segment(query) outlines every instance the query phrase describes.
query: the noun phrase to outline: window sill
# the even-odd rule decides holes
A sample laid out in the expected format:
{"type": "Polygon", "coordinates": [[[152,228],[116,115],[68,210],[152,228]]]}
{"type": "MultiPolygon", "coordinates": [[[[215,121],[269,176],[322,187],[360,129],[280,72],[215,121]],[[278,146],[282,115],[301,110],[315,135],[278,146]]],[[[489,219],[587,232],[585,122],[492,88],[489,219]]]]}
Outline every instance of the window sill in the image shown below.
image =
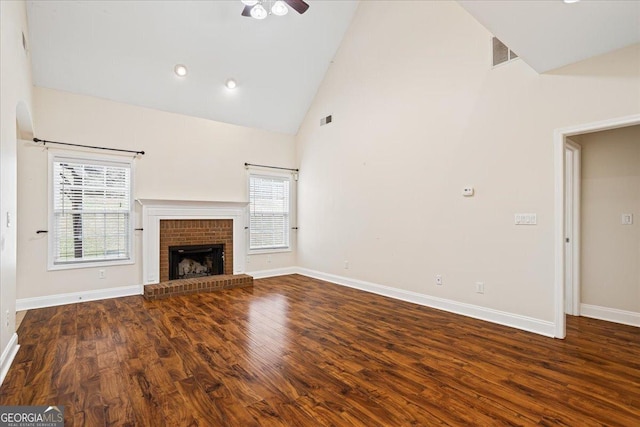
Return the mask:
{"type": "Polygon", "coordinates": [[[108,267],[126,265],[132,265],[136,262],[132,259],[128,259],[126,260],[112,260],[102,261],[80,262],[71,263],[63,264],[49,264],[47,270],[50,271],[67,270],[76,269],[91,268],[108,267]]]}
{"type": "Polygon", "coordinates": [[[276,253],[283,253],[292,252],[292,247],[288,247],[286,248],[262,249],[254,250],[249,250],[247,254],[250,255],[273,254],[276,253]]]}

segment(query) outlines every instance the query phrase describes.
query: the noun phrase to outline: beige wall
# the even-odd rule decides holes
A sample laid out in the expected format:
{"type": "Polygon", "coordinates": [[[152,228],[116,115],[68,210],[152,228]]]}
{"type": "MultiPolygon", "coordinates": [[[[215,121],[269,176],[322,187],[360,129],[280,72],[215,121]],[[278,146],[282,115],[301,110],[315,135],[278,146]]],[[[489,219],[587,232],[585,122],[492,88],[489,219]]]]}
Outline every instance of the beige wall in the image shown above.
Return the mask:
{"type": "MultiPolygon", "coordinates": [[[[26,138],[31,131],[32,93],[30,60],[22,45],[22,32],[28,37],[25,3],[20,1],[0,1],[0,175],[0,338],[0,354],[3,354],[15,332],[16,270],[16,226],[19,222],[16,207],[16,144],[20,134],[26,138]],[[11,227],[7,226],[6,217],[8,212],[12,219],[11,227]]],[[[0,363],[0,371],[5,367],[8,360],[2,359],[0,363]]]]}
{"type": "Polygon", "coordinates": [[[554,176],[553,135],[555,129],[640,113],[640,50],[637,45],[539,76],[521,60],[490,69],[490,34],[455,2],[377,2],[362,2],[296,139],[300,166],[298,264],[306,268],[551,322],[554,317],[554,176]],[[514,226],[514,213],[537,213],[538,226],[514,226]],[[475,187],[475,197],[463,198],[461,188],[468,185],[475,187]],[[334,123],[320,128],[320,118],[332,113],[334,123]],[[475,293],[475,281],[485,282],[485,294],[475,293]],[[435,274],[443,275],[444,286],[434,285],[435,274]]]}
{"type": "MultiPolygon", "coordinates": [[[[147,153],[135,161],[134,198],[188,200],[248,202],[245,162],[290,167],[295,166],[293,136],[232,125],[127,105],[101,99],[41,88],[35,88],[35,119],[40,139],[119,148],[143,150],[147,153]]],[[[98,279],[98,268],[88,268],[47,272],[47,235],[36,235],[36,230],[47,228],[47,150],[32,143],[19,144],[18,155],[18,209],[21,219],[18,234],[18,299],[77,292],[81,292],[142,284],[141,249],[141,232],[136,232],[135,243],[137,261],[135,265],[106,267],[106,279],[98,279]]],[[[270,255],[256,255],[248,257],[247,271],[294,266],[295,252],[270,255]]],[[[139,214],[137,226],[142,226],[139,214]]]]}
{"type": "Polygon", "coordinates": [[[640,125],[626,128],[581,135],[577,141],[582,147],[581,214],[581,302],[586,304],[635,312],[640,312],[640,125]],[[621,225],[621,217],[623,213],[634,213],[634,221],[632,225],[621,225]]]}
{"type": "MultiPolygon", "coordinates": [[[[539,76],[521,60],[490,70],[490,34],[454,2],[378,2],[362,2],[293,145],[293,137],[151,110],[47,89],[36,89],[35,118],[39,138],[145,150],[149,154],[136,161],[135,198],[188,199],[246,201],[245,162],[300,166],[299,201],[299,251],[292,253],[249,257],[248,271],[297,265],[315,270],[552,322],[553,318],[554,221],[553,214],[553,133],[555,129],[640,113],[640,47],[634,46],[539,76]],[[538,213],[537,226],[514,226],[512,217],[519,212],[538,213]],[[474,198],[463,198],[460,191],[469,184],[477,189],[474,198]],[[333,113],[333,124],[319,128],[319,118],[333,113]],[[475,294],[475,281],[485,282],[485,294],[475,294]],[[435,274],[443,275],[444,286],[434,285],[435,274]],[[187,177],[192,173],[199,181],[194,186],[187,177]]],[[[97,269],[46,272],[46,237],[34,233],[47,225],[46,151],[27,142],[18,146],[18,299],[141,284],[141,264],[108,268],[105,280],[98,279],[97,269]]],[[[2,2],[3,52],[5,56],[6,4],[2,2]]],[[[3,90],[3,142],[5,133],[5,94],[3,90]]],[[[135,237],[139,261],[141,238],[135,237]]]]}

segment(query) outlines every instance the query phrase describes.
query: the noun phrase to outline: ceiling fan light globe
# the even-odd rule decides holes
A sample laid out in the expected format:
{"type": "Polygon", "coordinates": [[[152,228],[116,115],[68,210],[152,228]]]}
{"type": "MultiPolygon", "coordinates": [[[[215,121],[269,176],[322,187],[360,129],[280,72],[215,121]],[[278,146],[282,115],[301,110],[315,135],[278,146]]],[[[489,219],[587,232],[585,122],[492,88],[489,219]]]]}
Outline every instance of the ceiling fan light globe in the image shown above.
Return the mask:
{"type": "Polygon", "coordinates": [[[257,4],[251,8],[250,14],[253,18],[258,19],[264,19],[266,18],[268,14],[265,8],[260,4],[257,4]]]}
{"type": "Polygon", "coordinates": [[[271,12],[275,15],[279,16],[283,16],[287,14],[289,10],[285,3],[281,0],[277,0],[273,5],[271,9],[271,12]]]}
{"type": "Polygon", "coordinates": [[[258,0],[241,0],[242,3],[247,6],[253,6],[257,4],[258,2],[258,0]]]}

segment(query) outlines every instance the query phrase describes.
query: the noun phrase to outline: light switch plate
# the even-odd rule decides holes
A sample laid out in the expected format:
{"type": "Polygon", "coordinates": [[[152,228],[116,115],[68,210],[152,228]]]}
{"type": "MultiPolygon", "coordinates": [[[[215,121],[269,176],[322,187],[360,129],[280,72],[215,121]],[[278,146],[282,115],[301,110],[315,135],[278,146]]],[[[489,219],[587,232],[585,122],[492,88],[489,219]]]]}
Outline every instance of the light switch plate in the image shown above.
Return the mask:
{"type": "Polygon", "coordinates": [[[623,225],[632,225],[633,223],[633,214],[631,213],[623,213],[621,219],[622,226],[623,225]]]}
{"type": "Polygon", "coordinates": [[[516,214],[515,215],[515,221],[514,221],[516,225],[536,225],[537,223],[537,214],[533,213],[518,213],[516,214]]]}

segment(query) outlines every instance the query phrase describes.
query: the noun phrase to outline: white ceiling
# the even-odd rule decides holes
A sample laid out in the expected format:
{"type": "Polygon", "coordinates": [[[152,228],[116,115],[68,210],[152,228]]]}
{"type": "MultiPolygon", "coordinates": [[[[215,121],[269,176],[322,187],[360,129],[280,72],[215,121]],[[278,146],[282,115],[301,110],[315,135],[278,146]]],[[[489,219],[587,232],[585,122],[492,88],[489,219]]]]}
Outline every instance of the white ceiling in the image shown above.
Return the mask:
{"type": "Polygon", "coordinates": [[[513,1],[495,0],[491,1],[463,0],[459,2],[470,14],[518,55],[530,66],[540,74],[569,64],[640,42],[640,0],[583,0],[576,3],[566,4],[561,0],[543,0],[513,1]]]}
{"type": "Polygon", "coordinates": [[[357,1],[308,1],[310,8],[303,16],[291,10],[285,17],[271,16],[262,21],[240,16],[243,6],[239,0],[225,1],[157,1],[28,1],[27,6],[34,85],[93,96],[121,102],[251,127],[295,134],[314,97],[357,7],[357,1]],[[188,66],[188,75],[184,78],[177,77],[173,70],[178,63],[188,66]],[[239,86],[231,92],[223,86],[228,78],[235,78],[239,86]]]}
{"type": "MultiPolygon", "coordinates": [[[[358,1],[339,0],[306,0],[311,6],[303,16],[292,11],[284,17],[271,16],[262,21],[239,16],[243,6],[239,0],[182,1],[56,1],[27,1],[30,36],[30,45],[35,85],[208,119],[291,134],[296,133],[339,46],[358,5],[358,1]],[[190,72],[185,78],[178,78],[172,70],[177,63],[185,64],[190,72]],[[223,84],[229,77],[238,80],[238,88],[231,92],[223,84]]],[[[564,4],[562,0],[464,1],[458,2],[483,25],[512,49],[527,63],[540,73],[632,44],[640,42],[640,0],[583,0],[576,4],[564,4]]]]}

